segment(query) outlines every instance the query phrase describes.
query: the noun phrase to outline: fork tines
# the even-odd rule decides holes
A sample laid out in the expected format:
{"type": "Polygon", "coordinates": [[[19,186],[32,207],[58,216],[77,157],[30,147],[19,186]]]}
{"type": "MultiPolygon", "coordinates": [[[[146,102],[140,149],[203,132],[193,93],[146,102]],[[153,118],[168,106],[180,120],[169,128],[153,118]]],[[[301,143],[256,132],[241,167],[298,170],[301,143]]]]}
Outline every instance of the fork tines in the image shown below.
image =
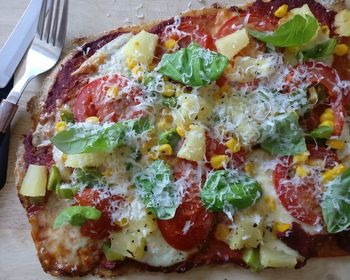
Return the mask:
{"type": "Polygon", "coordinates": [[[66,35],[68,12],[68,0],[42,0],[42,3],[40,15],[38,23],[37,32],[36,36],[41,40],[46,41],[54,46],[59,45],[57,46],[63,47],[66,35]],[[61,1],[63,3],[61,6],[61,1]]]}

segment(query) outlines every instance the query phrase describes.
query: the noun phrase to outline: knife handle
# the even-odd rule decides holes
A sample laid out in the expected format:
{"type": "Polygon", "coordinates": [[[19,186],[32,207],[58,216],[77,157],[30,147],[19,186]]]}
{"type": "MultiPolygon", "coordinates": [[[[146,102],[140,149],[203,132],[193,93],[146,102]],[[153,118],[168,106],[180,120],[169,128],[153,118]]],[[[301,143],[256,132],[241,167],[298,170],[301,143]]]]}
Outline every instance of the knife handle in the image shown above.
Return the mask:
{"type": "Polygon", "coordinates": [[[1,102],[0,107],[0,131],[1,133],[5,133],[11,122],[17,110],[18,106],[18,105],[11,102],[5,99],[4,98],[1,102]]]}

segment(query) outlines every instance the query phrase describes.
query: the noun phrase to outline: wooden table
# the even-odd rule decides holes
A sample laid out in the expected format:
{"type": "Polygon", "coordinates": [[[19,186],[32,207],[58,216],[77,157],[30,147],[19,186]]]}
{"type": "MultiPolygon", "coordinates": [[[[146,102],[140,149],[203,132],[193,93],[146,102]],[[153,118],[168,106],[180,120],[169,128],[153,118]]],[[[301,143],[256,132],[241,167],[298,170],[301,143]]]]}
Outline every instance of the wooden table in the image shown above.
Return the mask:
{"type": "MultiPolygon", "coordinates": [[[[26,103],[41,85],[42,76],[31,83],[27,89],[20,103],[20,108],[13,123],[11,139],[8,178],[7,184],[0,193],[0,280],[29,279],[55,279],[43,272],[36,256],[35,249],[30,234],[30,228],[24,211],[17,197],[14,182],[14,166],[16,159],[16,152],[22,136],[30,129],[30,116],[25,109],[26,103]]],[[[103,32],[117,26],[133,24],[156,19],[165,18],[190,8],[201,8],[216,2],[211,0],[203,1],[194,0],[190,1],[180,0],[103,0],[95,1],[71,0],[70,4],[67,42],[76,37],[103,32]]],[[[254,274],[246,270],[238,269],[229,265],[218,268],[203,268],[199,270],[193,270],[185,274],[175,274],[161,275],[149,273],[138,275],[130,275],[119,279],[238,279],[303,279],[332,280],[349,279],[350,265],[350,258],[310,260],[307,266],[299,270],[269,270],[259,274],[254,274]]],[[[2,46],[30,0],[14,0],[10,1],[0,0],[0,46],[2,46]]],[[[229,3],[233,5],[236,1],[224,0],[219,3],[229,3]]]]}

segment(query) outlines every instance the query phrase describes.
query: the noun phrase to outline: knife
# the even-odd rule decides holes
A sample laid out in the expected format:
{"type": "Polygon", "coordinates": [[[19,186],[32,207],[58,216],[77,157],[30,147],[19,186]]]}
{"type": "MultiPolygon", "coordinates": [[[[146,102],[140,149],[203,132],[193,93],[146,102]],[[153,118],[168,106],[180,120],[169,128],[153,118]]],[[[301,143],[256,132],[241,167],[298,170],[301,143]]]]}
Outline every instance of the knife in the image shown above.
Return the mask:
{"type": "Polygon", "coordinates": [[[24,13],[17,24],[16,24],[15,28],[1,50],[0,51],[0,88],[5,87],[8,83],[12,76],[34,37],[35,33],[42,2],[41,0],[31,0],[24,13]]]}
{"type": "MultiPolygon", "coordinates": [[[[8,129],[5,134],[1,135],[0,136],[0,190],[4,186],[6,182],[7,172],[8,159],[9,145],[10,133],[10,129],[8,129]]],[[[0,101],[8,95],[11,90],[13,86],[13,76],[10,81],[8,83],[5,88],[1,88],[0,91],[0,101]]]]}
{"type": "MultiPolygon", "coordinates": [[[[17,67],[24,55],[34,37],[39,15],[41,8],[42,0],[32,0],[29,4],[10,36],[0,51],[0,101],[7,97],[13,86],[13,75],[17,67]]],[[[0,133],[0,189],[2,189],[6,182],[9,146],[10,130],[8,129],[5,134],[0,133]]]]}

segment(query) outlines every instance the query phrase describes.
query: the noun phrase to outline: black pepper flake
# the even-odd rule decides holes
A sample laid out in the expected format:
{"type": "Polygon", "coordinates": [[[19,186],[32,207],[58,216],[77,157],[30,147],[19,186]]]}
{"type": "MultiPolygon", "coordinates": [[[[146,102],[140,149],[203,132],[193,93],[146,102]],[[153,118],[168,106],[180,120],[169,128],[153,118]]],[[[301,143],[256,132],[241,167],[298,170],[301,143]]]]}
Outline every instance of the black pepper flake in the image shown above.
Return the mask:
{"type": "Polygon", "coordinates": [[[148,247],[146,245],[144,248],[145,253],[146,252],[148,251],[148,247]]]}

